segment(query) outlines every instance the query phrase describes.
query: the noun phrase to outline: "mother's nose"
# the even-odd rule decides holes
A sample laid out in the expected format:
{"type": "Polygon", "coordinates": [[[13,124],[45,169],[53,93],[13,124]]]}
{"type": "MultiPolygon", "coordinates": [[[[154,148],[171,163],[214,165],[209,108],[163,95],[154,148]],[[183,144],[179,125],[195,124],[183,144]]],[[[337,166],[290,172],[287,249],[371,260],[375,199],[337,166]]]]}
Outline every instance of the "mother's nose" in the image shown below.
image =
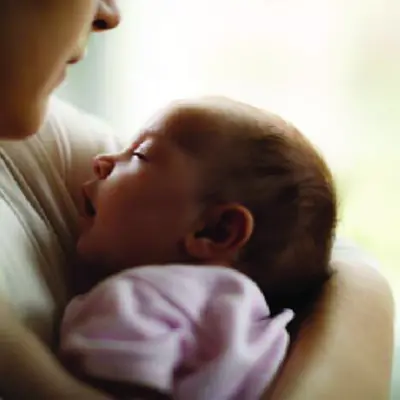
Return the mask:
{"type": "Polygon", "coordinates": [[[113,29],[119,25],[121,18],[120,12],[116,0],[100,0],[99,3],[98,9],[93,22],[93,31],[101,31],[113,29]]]}

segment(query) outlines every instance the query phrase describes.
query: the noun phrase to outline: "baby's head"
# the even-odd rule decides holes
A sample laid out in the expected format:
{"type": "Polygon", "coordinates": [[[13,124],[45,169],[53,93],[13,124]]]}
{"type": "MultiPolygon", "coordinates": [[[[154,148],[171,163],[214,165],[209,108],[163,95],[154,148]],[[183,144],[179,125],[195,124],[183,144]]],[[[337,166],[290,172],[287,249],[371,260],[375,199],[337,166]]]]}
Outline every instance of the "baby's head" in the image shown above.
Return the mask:
{"type": "Polygon", "coordinates": [[[86,205],[86,225],[78,244],[78,252],[87,261],[110,273],[140,265],[178,263],[196,263],[204,265],[221,265],[239,270],[254,280],[264,292],[272,307],[293,307],[291,301],[321,285],[329,275],[328,264],[336,221],[336,199],[331,175],[324,161],[299,131],[276,116],[245,104],[223,98],[205,98],[194,101],[176,102],[161,112],[148,124],[130,147],[118,154],[100,156],[95,159],[94,166],[97,178],[84,186],[86,205]]]}

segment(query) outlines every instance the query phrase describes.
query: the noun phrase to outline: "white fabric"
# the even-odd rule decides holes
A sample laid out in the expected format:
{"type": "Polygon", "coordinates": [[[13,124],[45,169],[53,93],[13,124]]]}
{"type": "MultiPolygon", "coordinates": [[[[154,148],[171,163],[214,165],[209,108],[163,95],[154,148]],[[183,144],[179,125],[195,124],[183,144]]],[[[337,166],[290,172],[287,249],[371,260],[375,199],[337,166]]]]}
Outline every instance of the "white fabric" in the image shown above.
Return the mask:
{"type": "Polygon", "coordinates": [[[65,304],[67,297],[65,271],[66,261],[74,246],[74,234],[76,230],[77,212],[71,195],[91,171],[91,157],[97,153],[114,149],[117,143],[105,125],[58,100],[53,100],[46,121],[39,133],[28,140],[16,142],[10,141],[0,141],[0,295],[5,296],[17,310],[28,324],[47,341],[51,339],[53,319],[65,304]]]}

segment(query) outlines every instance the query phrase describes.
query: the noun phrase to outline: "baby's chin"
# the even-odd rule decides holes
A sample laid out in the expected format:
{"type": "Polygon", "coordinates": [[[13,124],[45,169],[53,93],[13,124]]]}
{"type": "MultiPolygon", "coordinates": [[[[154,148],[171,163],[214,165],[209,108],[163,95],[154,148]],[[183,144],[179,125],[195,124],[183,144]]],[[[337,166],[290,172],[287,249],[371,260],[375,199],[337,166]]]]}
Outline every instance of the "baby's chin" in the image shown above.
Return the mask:
{"type": "Polygon", "coordinates": [[[120,263],[111,261],[105,254],[100,252],[98,248],[82,238],[78,240],[76,254],[82,269],[82,273],[87,275],[96,282],[103,280],[124,270],[120,263]]]}
{"type": "Polygon", "coordinates": [[[74,275],[74,280],[73,285],[77,294],[81,294],[85,293],[89,291],[99,283],[107,278],[113,274],[104,269],[106,268],[94,259],[86,256],[88,255],[77,253],[77,264],[78,268],[74,275]]]}

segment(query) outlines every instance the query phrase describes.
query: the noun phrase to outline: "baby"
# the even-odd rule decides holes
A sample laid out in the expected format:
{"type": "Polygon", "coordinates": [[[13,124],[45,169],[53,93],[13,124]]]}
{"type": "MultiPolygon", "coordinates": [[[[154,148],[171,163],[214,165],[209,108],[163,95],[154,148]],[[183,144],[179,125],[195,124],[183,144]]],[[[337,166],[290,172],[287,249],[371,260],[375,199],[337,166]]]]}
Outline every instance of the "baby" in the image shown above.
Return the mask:
{"type": "Polygon", "coordinates": [[[175,102],[152,119],[131,146],[118,154],[98,156],[94,161],[95,179],[83,186],[84,228],[78,242],[78,253],[85,266],[84,274],[89,275],[98,283],[89,292],[74,299],[67,309],[61,329],[61,354],[67,365],[79,376],[119,398],[166,398],[207,400],[240,399],[258,399],[272,381],[286,354],[289,342],[287,327],[293,316],[292,310],[302,309],[330,276],[328,264],[336,221],[336,199],[331,175],[324,161],[300,132],[277,116],[242,103],[223,98],[203,98],[198,100],[175,102]]]}

